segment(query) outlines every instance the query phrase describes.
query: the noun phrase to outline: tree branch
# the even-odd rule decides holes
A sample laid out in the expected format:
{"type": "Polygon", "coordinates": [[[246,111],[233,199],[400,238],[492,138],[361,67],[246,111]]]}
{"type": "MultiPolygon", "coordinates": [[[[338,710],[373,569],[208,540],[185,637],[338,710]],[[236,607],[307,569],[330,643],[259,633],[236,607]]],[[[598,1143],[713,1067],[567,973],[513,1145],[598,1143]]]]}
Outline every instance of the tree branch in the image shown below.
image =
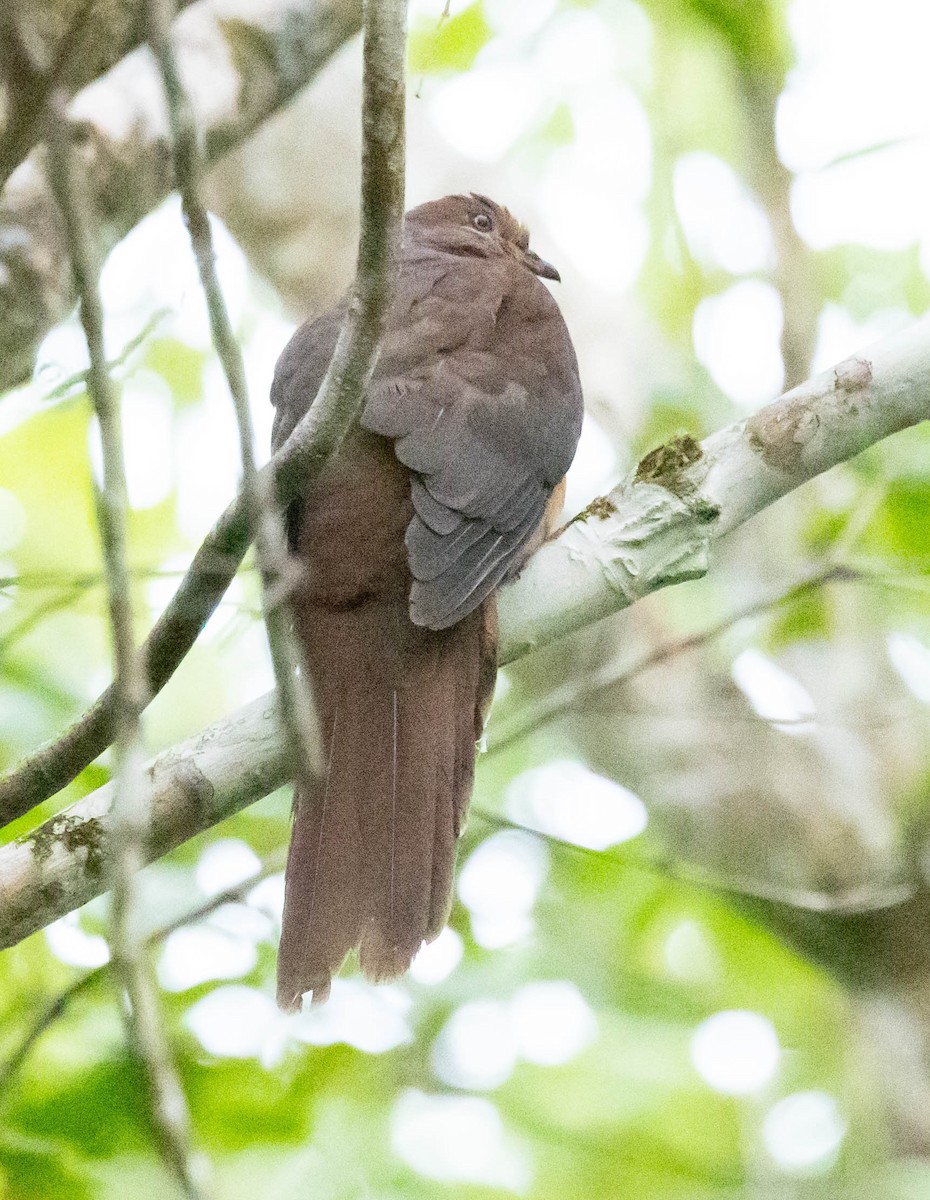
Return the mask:
{"type": "MultiPolygon", "coordinates": [[[[214,162],[294,97],[361,26],[360,0],[242,0],[231,18],[219,3],[198,0],[174,22],[173,35],[181,75],[191,94],[196,124],[208,162],[214,162]]],[[[163,107],[151,55],[143,47],[127,55],[109,72],[79,92],[69,107],[69,117],[83,132],[81,155],[90,183],[91,224],[94,256],[100,258],[148,212],[170,194],[172,183],[163,107]]],[[[74,299],[62,230],[47,179],[42,147],[33,151],[8,179],[0,208],[0,392],[29,377],[38,343],[53,324],[67,315],[74,299]]]]}
{"type": "MultiPolygon", "coordinates": [[[[147,768],[151,806],[146,858],[150,862],[288,781],[287,759],[276,716],[275,696],[269,694],[226,720],[158,756],[147,768]]],[[[0,849],[0,945],[11,945],[107,889],[104,867],[111,833],[112,782],[52,819],[27,836],[0,849]]]]}
{"type": "Polygon", "coordinates": [[[517,586],[502,592],[500,606],[504,656],[514,657],[625,607],[654,589],[704,575],[712,543],[809,479],[850,458],[885,437],[930,418],[930,319],[926,319],[801,384],[750,418],[727,427],[699,444],[690,438],[680,438],[645,456],[632,480],[590,507],[571,523],[560,538],[541,549],[517,586]]]}
{"type": "Polygon", "coordinates": [[[499,753],[531,733],[570,713],[578,711],[606,692],[623,687],[643,672],[661,664],[678,655],[700,648],[731,630],[740,622],[761,616],[814,590],[834,582],[856,582],[870,578],[867,573],[837,564],[830,564],[776,595],[750,604],[738,610],[707,629],[660,645],[631,663],[607,662],[591,676],[572,680],[551,691],[531,706],[517,713],[507,722],[495,722],[487,748],[487,754],[499,753]]]}
{"type": "Polygon", "coordinates": [[[116,978],[125,989],[129,1002],[125,1015],[127,1032],[146,1073],[156,1144],[166,1166],[191,1200],[200,1200],[201,1194],[191,1150],[189,1113],[164,1030],[156,985],[146,950],[137,937],[138,895],[136,876],[142,865],[148,810],[141,732],[141,715],[145,705],[145,678],[141,656],[135,645],[130,577],[127,564],[126,514],[128,497],[123,456],[120,404],[108,372],[103,340],[103,312],[97,284],[99,269],[90,251],[83,183],[72,170],[71,128],[66,119],[64,94],[56,93],[50,101],[49,176],[61,212],[90,359],[89,389],[100,428],[103,465],[103,487],[97,496],[97,516],[103,549],[115,670],[117,773],[115,778],[107,861],[113,897],[110,937],[116,978]]]}
{"type": "Polygon", "coordinates": [[[282,518],[275,505],[268,478],[260,476],[255,457],[254,432],[242,353],[235,336],[216,270],[214,244],[209,218],[199,194],[200,167],[196,128],[188,96],[181,81],[170,38],[170,24],[174,13],[173,0],[147,0],[151,47],[159,67],[168,105],[175,178],[201,283],[205,295],[214,348],[222,366],[232,401],[239,433],[243,497],[249,535],[254,542],[261,581],[263,614],[274,671],[280,713],[295,769],[309,777],[319,768],[312,757],[318,743],[315,737],[315,712],[306,676],[297,672],[299,657],[286,601],[289,573],[289,560],[282,518]]]}
{"type": "Polygon", "coordinates": [[[785,386],[794,387],[808,375],[816,343],[820,299],[814,273],[814,254],[798,233],[791,214],[790,199],[793,176],[778,155],[775,133],[777,103],[784,86],[785,71],[778,71],[775,76],[758,71],[746,64],[736,64],[747,123],[746,141],[750,180],[765,209],[771,225],[776,258],[773,277],[782,305],[781,353],[784,366],[785,386]]]}
{"type": "MultiPolygon", "coordinates": [[[[609,614],[662,587],[700,577],[706,571],[710,544],[818,473],[848,459],[880,440],[930,417],[930,320],[925,320],[782,396],[752,417],[721,430],[701,443],[680,438],[645,457],[634,477],[591,506],[534,557],[519,580],[500,595],[501,659],[504,663],[609,614]]],[[[151,767],[154,810],[148,856],[152,860],[282,785],[288,779],[285,757],[270,695],[155,759],[151,767]]],[[[0,850],[0,947],[14,943],[98,894],[104,886],[96,867],[108,836],[111,785],[88,796],[29,835],[0,850]]]]}
{"type": "MultiPolygon", "coordinates": [[[[373,6],[374,38],[366,39],[362,208],[358,269],[347,315],[332,361],[316,401],[261,476],[261,487],[272,487],[282,508],[317,477],[330,454],[336,450],[359,407],[375,361],[390,296],[403,213],[403,114],[404,92],[403,51],[387,33],[389,23],[403,7],[398,0],[373,6]]],[[[144,645],[149,693],[152,697],[163,687],[187,653],[227,589],[249,545],[249,523],[241,492],[220,518],[198,550],[179,589],[154,626],[144,645]]],[[[63,736],[41,748],[0,780],[0,825],[10,822],[64,787],[113,741],[115,696],[111,686],[63,736]]]]}
{"type": "MultiPolygon", "coordinates": [[[[45,37],[45,29],[32,29],[42,39],[47,66],[39,65],[24,43],[20,26],[29,16],[21,10],[15,14],[11,5],[0,17],[0,54],[7,86],[9,111],[0,135],[0,190],[15,169],[42,138],[46,103],[54,87],[64,87],[71,93],[84,86],[144,40],[141,20],[133,3],[98,5],[89,0],[76,9],[69,24],[52,38],[45,37]]],[[[193,0],[179,0],[178,9],[189,7],[193,0]]]]}

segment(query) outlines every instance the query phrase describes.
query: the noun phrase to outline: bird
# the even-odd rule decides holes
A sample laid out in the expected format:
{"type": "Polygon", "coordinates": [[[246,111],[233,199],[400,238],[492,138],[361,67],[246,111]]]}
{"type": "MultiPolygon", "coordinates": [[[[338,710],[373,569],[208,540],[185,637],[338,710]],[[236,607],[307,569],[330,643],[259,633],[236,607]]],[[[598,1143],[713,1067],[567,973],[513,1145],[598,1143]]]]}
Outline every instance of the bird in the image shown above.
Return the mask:
{"type": "MultiPolygon", "coordinates": [[[[286,510],[288,544],[297,566],[291,599],[295,635],[316,702],[325,770],[319,779],[296,779],[278,965],[278,1005],[287,1012],[327,999],[333,976],[353,949],[365,978],[379,983],[402,975],[420,948],[442,932],[451,909],[456,848],[472,791],[476,753],[494,688],[497,669],[496,589],[513,579],[554,528],[564,502],[565,479],[581,433],[583,400],[576,353],[562,314],[544,280],[560,281],[558,270],[530,249],[527,229],[504,207],[481,194],[445,195],[410,210],[405,216],[397,279],[381,348],[359,418],[318,477],[286,510]]],[[[271,394],[275,412],[271,450],[278,450],[310,407],[321,385],[347,308],[346,302],[299,327],[277,361],[271,394]]]]}

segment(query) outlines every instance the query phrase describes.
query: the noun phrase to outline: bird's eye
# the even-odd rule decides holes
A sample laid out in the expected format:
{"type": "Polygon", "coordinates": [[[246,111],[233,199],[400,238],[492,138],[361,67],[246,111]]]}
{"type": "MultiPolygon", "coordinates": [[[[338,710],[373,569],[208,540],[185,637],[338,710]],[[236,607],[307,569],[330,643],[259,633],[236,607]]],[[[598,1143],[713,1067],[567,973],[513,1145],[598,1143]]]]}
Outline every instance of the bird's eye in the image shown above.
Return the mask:
{"type": "Polygon", "coordinates": [[[472,223],[475,228],[483,232],[489,232],[493,227],[493,223],[491,217],[486,213],[480,212],[472,217],[472,223]]]}

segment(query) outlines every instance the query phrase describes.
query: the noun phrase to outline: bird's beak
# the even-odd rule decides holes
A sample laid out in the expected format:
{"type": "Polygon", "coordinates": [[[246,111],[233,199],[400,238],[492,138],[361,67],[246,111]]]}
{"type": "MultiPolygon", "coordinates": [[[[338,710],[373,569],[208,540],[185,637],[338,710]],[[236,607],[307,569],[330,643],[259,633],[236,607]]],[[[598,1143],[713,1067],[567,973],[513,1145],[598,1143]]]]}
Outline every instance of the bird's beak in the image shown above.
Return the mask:
{"type": "Polygon", "coordinates": [[[560,274],[556,267],[544,260],[538,255],[532,251],[528,250],[522,252],[522,258],[526,266],[535,274],[541,277],[559,282],[561,281],[560,274]]]}

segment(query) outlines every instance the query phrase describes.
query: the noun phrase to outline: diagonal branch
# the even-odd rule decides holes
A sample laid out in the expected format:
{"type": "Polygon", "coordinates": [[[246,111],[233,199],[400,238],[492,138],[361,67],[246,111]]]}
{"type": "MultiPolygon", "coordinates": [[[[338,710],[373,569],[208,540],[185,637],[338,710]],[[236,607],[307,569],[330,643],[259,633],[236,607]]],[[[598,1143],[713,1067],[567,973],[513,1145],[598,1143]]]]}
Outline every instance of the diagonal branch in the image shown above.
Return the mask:
{"type": "Polygon", "coordinates": [[[573,680],[551,691],[532,706],[520,710],[509,720],[495,722],[487,748],[487,754],[499,753],[533,732],[591,703],[605,693],[621,688],[642,673],[676,656],[696,649],[720,637],[742,621],[763,615],[812,591],[833,582],[858,582],[870,578],[866,572],[837,564],[830,564],[776,595],[748,604],[707,629],[658,646],[631,663],[606,662],[591,676],[579,681],[573,680]]]}
{"type": "MultiPolygon", "coordinates": [[[[84,86],[143,41],[142,21],[132,5],[102,5],[86,0],[76,8],[68,25],[54,39],[54,44],[43,47],[49,66],[39,66],[25,45],[19,22],[29,17],[14,13],[12,5],[0,15],[0,54],[7,86],[9,110],[0,135],[0,190],[15,169],[43,136],[45,106],[54,88],[61,87],[72,92],[84,86]]],[[[193,0],[180,0],[178,8],[188,7],[193,0]]]]}
{"type": "MultiPolygon", "coordinates": [[[[198,0],[175,20],[173,30],[181,74],[191,93],[195,118],[207,162],[215,162],[296,96],[361,26],[361,0],[238,0],[233,8],[216,0],[198,0]]],[[[107,73],[78,92],[69,107],[69,117],[82,131],[81,157],[89,181],[90,227],[95,257],[101,258],[173,189],[163,110],[153,60],[145,47],[132,51],[107,73]]],[[[62,229],[48,185],[43,148],[38,146],[10,176],[0,199],[0,392],[29,378],[38,344],[52,325],[67,315],[74,301],[62,229]]]]}
{"type": "MultiPolygon", "coordinates": [[[[660,587],[700,577],[706,571],[711,543],[816,475],[848,459],[884,438],[930,418],[930,320],[926,320],[803,384],[748,419],[723,429],[702,443],[680,438],[645,457],[634,477],[591,506],[534,557],[519,580],[500,595],[502,662],[510,661],[535,648],[623,608],[660,587]]],[[[288,772],[272,697],[266,697],[164,754],[151,764],[154,809],[148,855],[152,860],[287,782],[288,772]]],[[[96,867],[107,843],[111,795],[110,784],[88,796],[29,835],[0,850],[0,945],[11,945],[104,890],[96,867]]]]}
{"type": "Polygon", "coordinates": [[[808,480],[859,453],[881,439],[930,418],[930,319],[925,319],[794,388],[750,418],[727,427],[699,443],[682,437],[645,456],[631,481],[591,506],[554,542],[542,548],[518,586],[501,594],[501,627],[515,631],[502,645],[508,658],[540,646],[622,608],[659,587],[704,575],[712,543],[808,480]]]}

